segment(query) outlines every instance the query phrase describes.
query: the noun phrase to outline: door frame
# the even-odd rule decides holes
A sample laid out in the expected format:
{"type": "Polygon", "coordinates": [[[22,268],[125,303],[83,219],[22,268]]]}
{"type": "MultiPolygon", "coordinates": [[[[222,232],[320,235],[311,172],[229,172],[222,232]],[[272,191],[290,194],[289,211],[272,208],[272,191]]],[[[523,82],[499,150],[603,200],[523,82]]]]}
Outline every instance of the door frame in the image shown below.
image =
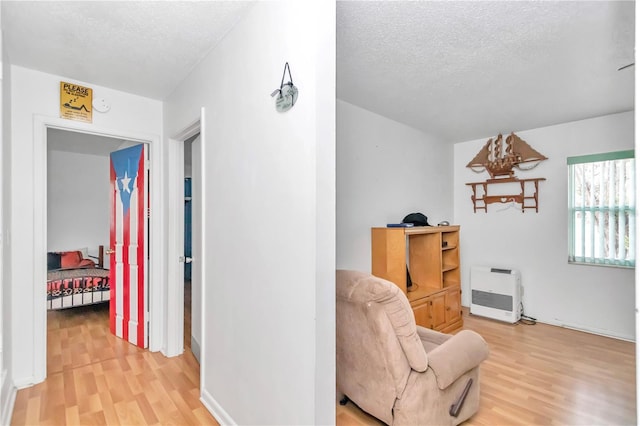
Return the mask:
{"type": "Polygon", "coordinates": [[[33,239],[34,333],[34,384],[46,380],[47,346],[47,320],[44,287],[46,282],[47,218],[47,129],[56,129],[145,143],[149,147],[151,178],[150,186],[151,200],[150,206],[152,214],[150,220],[149,232],[158,238],[149,248],[149,269],[147,279],[149,299],[149,351],[161,350],[164,312],[163,306],[166,284],[162,268],[164,248],[166,244],[163,231],[162,186],[162,149],[160,135],[131,132],[119,129],[101,128],[88,123],[78,122],[48,116],[34,115],[33,159],[34,181],[33,189],[34,205],[33,239]]]}
{"type": "MultiPolygon", "coordinates": [[[[168,279],[167,288],[167,333],[166,356],[176,356],[184,353],[184,272],[178,259],[184,255],[184,141],[200,132],[200,154],[203,159],[206,150],[205,137],[205,125],[204,121],[205,111],[204,106],[200,111],[200,116],[184,127],[168,140],[168,159],[166,170],[168,178],[167,197],[168,210],[167,225],[167,275],[168,279]]],[[[204,167],[200,175],[196,177],[200,182],[201,212],[200,210],[201,226],[200,232],[204,235],[206,221],[204,213],[205,195],[204,167]]],[[[204,324],[201,317],[200,354],[201,366],[200,370],[201,386],[204,369],[204,339],[206,334],[204,324]]],[[[205,274],[206,268],[204,262],[200,261],[191,267],[200,265],[200,272],[201,282],[205,283],[205,274]]],[[[201,300],[195,302],[192,298],[192,303],[199,303],[203,314],[205,286],[202,285],[201,300]]],[[[205,245],[200,246],[200,258],[205,259],[205,245]]]]}

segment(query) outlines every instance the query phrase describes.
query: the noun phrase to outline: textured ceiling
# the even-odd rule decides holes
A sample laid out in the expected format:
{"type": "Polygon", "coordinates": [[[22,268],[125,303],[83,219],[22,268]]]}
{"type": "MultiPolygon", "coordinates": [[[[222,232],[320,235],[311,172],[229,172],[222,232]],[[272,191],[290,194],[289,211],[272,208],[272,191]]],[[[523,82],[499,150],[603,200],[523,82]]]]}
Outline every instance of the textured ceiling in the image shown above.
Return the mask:
{"type": "Polygon", "coordinates": [[[435,2],[361,2],[343,1],[337,3],[337,76],[338,98],[453,142],[488,137],[496,134],[539,127],[634,109],[634,68],[616,69],[634,61],[634,2],[507,1],[435,2]]]}
{"type": "Polygon", "coordinates": [[[157,99],[163,99],[227,33],[253,3],[237,1],[15,1],[2,0],[2,25],[9,57],[12,64],[60,75],[157,99]]]}
{"type": "MultiPolygon", "coordinates": [[[[617,72],[617,68],[634,61],[634,2],[591,1],[410,1],[338,1],[337,6],[337,97],[452,142],[485,137],[634,109],[634,67],[617,72]]],[[[2,23],[10,63],[157,99],[165,98],[244,15],[254,2],[232,1],[42,1],[1,1],[2,23]]]]}

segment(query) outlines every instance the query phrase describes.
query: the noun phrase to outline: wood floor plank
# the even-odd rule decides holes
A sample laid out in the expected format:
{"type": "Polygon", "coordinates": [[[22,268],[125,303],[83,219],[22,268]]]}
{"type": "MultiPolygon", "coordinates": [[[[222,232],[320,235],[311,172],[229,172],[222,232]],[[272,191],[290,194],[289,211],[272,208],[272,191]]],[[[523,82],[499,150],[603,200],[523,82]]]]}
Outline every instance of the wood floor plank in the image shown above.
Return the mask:
{"type": "Polygon", "coordinates": [[[69,425],[76,425],[80,424],[80,418],[79,411],[77,406],[72,406],[70,407],[66,407],[65,410],[65,420],[64,424],[69,425]]]}
{"type": "Polygon", "coordinates": [[[206,426],[213,426],[217,425],[217,424],[214,419],[213,423],[210,415],[207,410],[203,407],[199,407],[193,410],[193,412],[195,417],[196,417],[198,426],[199,425],[206,426]]]}
{"type": "Polygon", "coordinates": [[[41,399],[37,397],[33,397],[35,398],[30,398],[27,402],[26,409],[26,413],[25,420],[26,424],[38,424],[40,420],[40,405],[41,399]]]}
{"type": "Polygon", "coordinates": [[[117,414],[115,410],[115,405],[113,400],[109,391],[104,391],[99,393],[99,397],[102,405],[103,411],[104,416],[107,424],[118,424],[118,418],[117,414]]]}
{"type": "Polygon", "coordinates": [[[108,424],[104,415],[104,412],[88,412],[80,416],[80,421],[79,421],[81,425],[92,425],[105,426],[108,424]]]}
{"type": "Polygon", "coordinates": [[[158,423],[158,419],[151,405],[144,394],[137,394],[136,397],[136,402],[144,418],[144,424],[152,425],[158,423]]]}

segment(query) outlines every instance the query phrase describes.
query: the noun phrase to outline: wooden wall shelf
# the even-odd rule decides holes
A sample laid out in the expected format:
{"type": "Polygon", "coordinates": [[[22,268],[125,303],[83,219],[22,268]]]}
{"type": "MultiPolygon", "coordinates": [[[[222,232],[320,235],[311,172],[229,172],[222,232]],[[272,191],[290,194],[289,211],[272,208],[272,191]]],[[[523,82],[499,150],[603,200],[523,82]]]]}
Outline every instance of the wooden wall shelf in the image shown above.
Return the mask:
{"type": "Polygon", "coordinates": [[[547,179],[543,178],[520,179],[513,177],[514,178],[492,179],[482,182],[474,182],[465,184],[471,186],[473,193],[471,197],[474,209],[474,213],[481,209],[487,212],[487,205],[495,203],[513,203],[520,204],[523,214],[526,209],[534,209],[537,213],[539,210],[538,191],[539,193],[539,182],[547,179]],[[491,195],[488,194],[488,186],[503,183],[519,183],[521,192],[517,194],[491,195]],[[529,181],[533,185],[526,185],[529,181]]]}

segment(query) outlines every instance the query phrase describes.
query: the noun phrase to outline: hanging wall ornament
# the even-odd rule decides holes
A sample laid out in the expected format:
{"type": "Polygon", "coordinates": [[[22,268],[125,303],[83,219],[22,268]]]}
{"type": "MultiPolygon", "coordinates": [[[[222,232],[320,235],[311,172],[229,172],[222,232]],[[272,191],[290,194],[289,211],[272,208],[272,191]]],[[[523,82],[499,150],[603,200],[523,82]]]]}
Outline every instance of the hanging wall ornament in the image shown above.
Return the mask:
{"type": "Polygon", "coordinates": [[[292,108],[298,97],[298,89],[293,83],[290,68],[288,62],[285,64],[282,78],[280,88],[275,90],[271,94],[272,97],[277,95],[276,100],[276,110],[279,112],[285,112],[292,108]],[[285,76],[288,70],[290,82],[284,83],[285,76]]]}

